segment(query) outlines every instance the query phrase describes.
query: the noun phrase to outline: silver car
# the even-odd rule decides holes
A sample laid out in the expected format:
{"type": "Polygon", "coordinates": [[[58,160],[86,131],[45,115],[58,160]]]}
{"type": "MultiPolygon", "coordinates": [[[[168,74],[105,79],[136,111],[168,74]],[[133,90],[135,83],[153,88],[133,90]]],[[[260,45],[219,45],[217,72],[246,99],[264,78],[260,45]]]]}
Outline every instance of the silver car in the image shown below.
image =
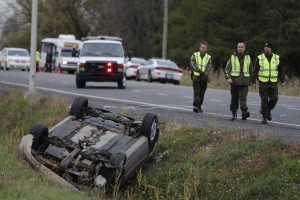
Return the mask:
{"type": "Polygon", "coordinates": [[[122,115],[98,108],[93,108],[88,106],[88,99],[81,97],[77,97],[73,102],[69,112],[69,116],[50,129],[41,124],[37,124],[30,130],[29,134],[23,137],[20,146],[21,155],[33,166],[51,177],[55,181],[59,180],[60,184],[66,186],[77,189],[83,186],[100,187],[105,187],[122,186],[129,178],[135,174],[137,168],[142,165],[153,152],[159,137],[158,120],[156,114],[147,113],[141,121],[122,115]]]}

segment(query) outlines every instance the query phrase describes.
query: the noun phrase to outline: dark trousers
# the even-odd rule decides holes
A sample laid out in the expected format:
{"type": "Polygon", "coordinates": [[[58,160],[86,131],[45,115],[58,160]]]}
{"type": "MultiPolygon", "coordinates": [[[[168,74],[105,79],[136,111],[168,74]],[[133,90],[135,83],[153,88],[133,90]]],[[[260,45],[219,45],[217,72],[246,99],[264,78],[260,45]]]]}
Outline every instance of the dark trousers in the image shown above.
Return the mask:
{"type": "Polygon", "coordinates": [[[193,81],[193,87],[194,95],[193,106],[199,107],[202,106],[204,98],[205,93],[207,88],[207,82],[201,81],[193,81]]]}
{"type": "Polygon", "coordinates": [[[247,103],[248,86],[246,85],[231,85],[231,100],[230,109],[232,112],[236,112],[238,109],[240,104],[240,106],[241,110],[244,111],[248,110],[247,103]]]}
{"type": "Polygon", "coordinates": [[[51,73],[52,71],[52,63],[47,62],[45,65],[45,69],[47,73],[48,72],[51,73]]]}
{"type": "Polygon", "coordinates": [[[269,110],[273,110],[276,105],[278,100],[278,88],[277,84],[271,83],[264,83],[260,82],[259,87],[259,93],[261,100],[261,114],[267,114],[269,110]]]}

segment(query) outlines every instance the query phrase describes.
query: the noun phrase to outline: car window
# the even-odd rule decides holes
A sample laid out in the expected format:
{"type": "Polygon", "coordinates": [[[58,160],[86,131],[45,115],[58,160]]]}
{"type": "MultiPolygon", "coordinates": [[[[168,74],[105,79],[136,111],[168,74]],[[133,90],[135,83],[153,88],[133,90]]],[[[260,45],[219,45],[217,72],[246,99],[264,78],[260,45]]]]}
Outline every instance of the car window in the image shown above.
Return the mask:
{"type": "Polygon", "coordinates": [[[178,66],[174,63],[170,61],[157,60],[157,64],[159,65],[166,66],[174,68],[178,68],[178,66]]]}
{"type": "Polygon", "coordinates": [[[83,46],[81,56],[85,56],[102,57],[123,57],[124,55],[122,46],[120,44],[110,43],[85,43],[83,46]]]}
{"type": "Polygon", "coordinates": [[[9,50],[8,53],[9,56],[20,56],[25,57],[29,56],[29,53],[27,51],[21,50],[9,50]]]}
{"type": "Polygon", "coordinates": [[[146,64],[146,60],[138,59],[139,60],[135,59],[130,60],[132,61],[132,63],[136,64],[145,65],[146,64]]]}
{"type": "MultiPolygon", "coordinates": [[[[72,54],[73,50],[69,49],[71,50],[66,49],[68,50],[62,50],[61,53],[61,57],[73,57],[72,54]]],[[[79,54],[79,51],[76,50],[76,55],[80,55],[79,54]]],[[[75,56],[77,57],[79,56],[75,56]]]]}

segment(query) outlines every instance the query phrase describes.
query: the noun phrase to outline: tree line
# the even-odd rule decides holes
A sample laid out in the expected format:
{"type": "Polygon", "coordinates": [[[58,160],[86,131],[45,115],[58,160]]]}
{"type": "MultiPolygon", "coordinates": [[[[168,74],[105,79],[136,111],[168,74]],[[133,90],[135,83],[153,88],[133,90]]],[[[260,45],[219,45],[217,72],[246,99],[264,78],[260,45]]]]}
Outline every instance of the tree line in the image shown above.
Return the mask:
{"type": "MultiPolygon", "coordinates": [[[[300,77],[300,54],[298,45],[300,44],[300,1],[294,0],[188,0],[169,0],[169,11],[167,51],[167,58],[173,60],[182,68],[189,68],[189,60],[194,51],[198,51],[200,42],[204,40],[209,43],[209,52],[212,56],[214,69],[218,70],[224,67],[230,56],[236,48],[236,44],[240,41],[244,41],[247,45],[247,51],[253,60],[263,51],[263,46],[266,41],[273,42],[273,52],[279,54],[287,75],[300,77]]],[[[122,37],[125,50],[132,50],[137,57],[149,58],[154,57],[161,57],[163,22],[163,0],[157,0],[38,0],[38,41],[46,37],[56,37],[60,34],[74,34],[78,39],[90,35],[105,35],[122,37]]],[[[30,48],[31,0],[16,0],[15,4],[10,4],[13,14],[5,20],[2,29],[0,47],[11,46],[30,48]]],[[[40,42],[37,47],[40,48],[40,42]]]]}

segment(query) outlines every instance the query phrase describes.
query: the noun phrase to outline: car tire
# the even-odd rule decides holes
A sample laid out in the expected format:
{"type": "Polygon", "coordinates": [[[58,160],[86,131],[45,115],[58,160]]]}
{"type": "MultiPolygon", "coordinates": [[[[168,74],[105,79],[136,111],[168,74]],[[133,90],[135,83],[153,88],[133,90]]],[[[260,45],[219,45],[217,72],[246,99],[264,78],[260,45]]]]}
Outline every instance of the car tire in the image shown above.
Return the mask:
{"type": "Polygon", "coordinates": [[[149,71],[148,74],[148,80],[147,78],[148,82],[152,82],[153,81],[151,71],[149,71]]]}
{"type": "Polygon", "coordinates": [[[76,84],[77,88],[84,88],[86,86],[86,82],[81,80],[80,79],[77,74],[76,76],[76,84]]]}
{"type": "Polygon", "coordinates": [[[44,140],[44,138],[48,136],[48,129],[45,125],[41,124],[37,124],[30,130],[29,134],[33,135],[32,149],[37,150],[39,146],[44,140]]]}
{"type": "Polygon", "coordinates": [[[125,74],[120,82],[119,80],[118,83],[118,88],[121,89],[125,89],[127,85],[127,80],[125,74]]]}
{"type": "Polygon", "coordinates": [[[158,125],[158,119],[156,115],[151,113],[147,113],[143,119],[142,121],[141,134],[148,138],[149,150],[149,154],[151,155],[154,150],[159,137],[159,131],[157,127],[158,125]]]}
{"type": "Polygon", "coordinates": [[[76,119],[77,120],[81,118],[82,118],[82,117],[84,113],[84,108],[87,108],[88,106],[88,99],[83,97],[76,97],[73,102],[70,109],[69,114],[69,115],[73,115],[76,119]]]}
{"type": "Polygon", "coordinates": [[[174,81],[173,84],[176,85],[180,85],[180,82],[178,81],[174,81]]]}

